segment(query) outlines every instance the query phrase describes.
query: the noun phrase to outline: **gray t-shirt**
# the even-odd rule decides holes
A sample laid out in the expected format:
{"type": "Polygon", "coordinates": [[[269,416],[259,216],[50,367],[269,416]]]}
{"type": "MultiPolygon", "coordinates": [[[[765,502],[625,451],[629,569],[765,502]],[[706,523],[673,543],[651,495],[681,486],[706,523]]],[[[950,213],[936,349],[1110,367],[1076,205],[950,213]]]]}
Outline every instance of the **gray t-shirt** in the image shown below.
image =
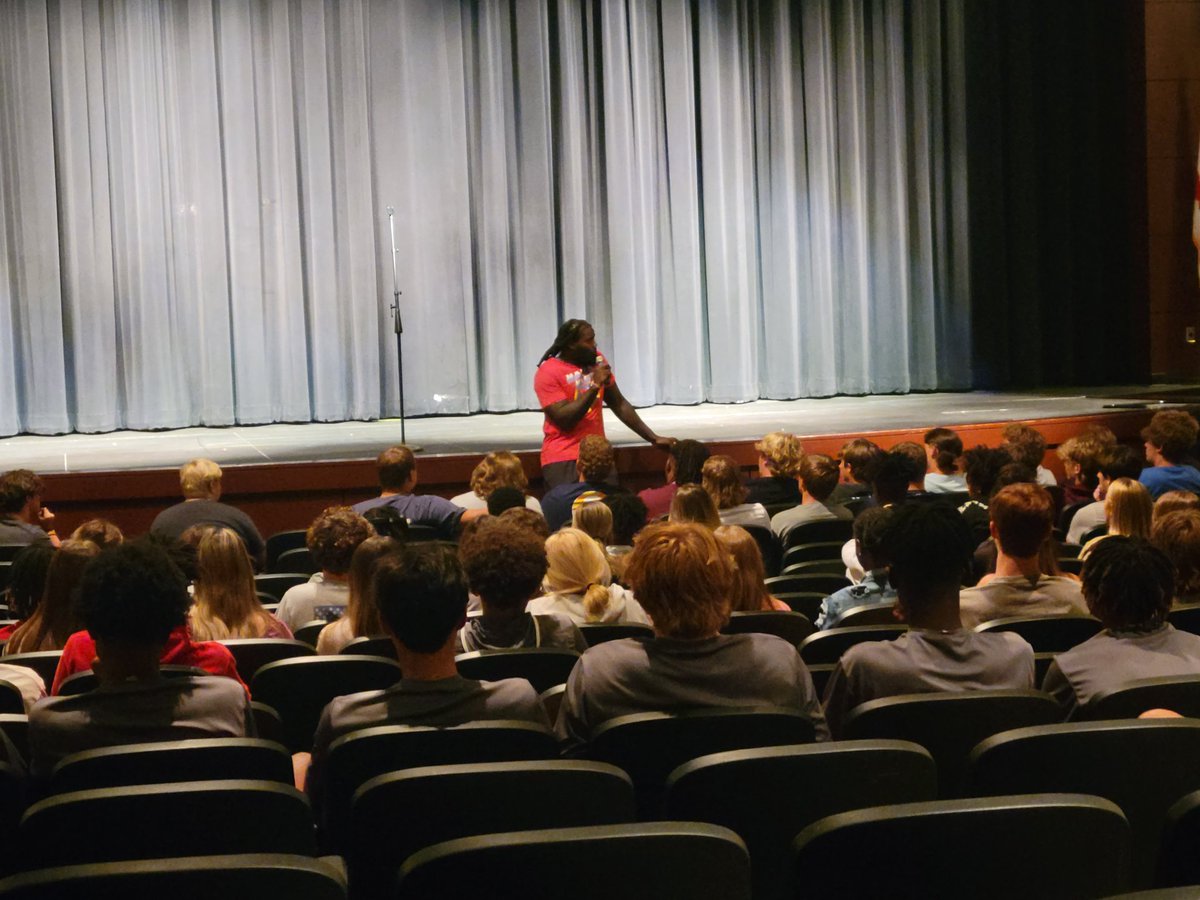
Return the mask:
{"type": "Polygon", "coordinates": [[[14,517],[1,517],[0,522],[0,544],[23,545],[28,545],[36,543],[50,543],[50,539],[47,533],[41,528],[14,517]]]}
{"type": "Polygon", "coordinates": [[[843,506],[816,501],[802,504],[775,514],[770,521],[771,528],[782,540],[786,540],[788,533],[797,526],[811,522],[827,520],[853,520],[853,514],[843,506]]]}
{"type": "Polygon", "coordinates": [[[1067,535],[1067,542],[1075,544],[1080,544],[1084,535],[1107,522],[1105,504],[1102,500],[1087,505],[1077,510],[1072,518],[1067,535]]]}
{"type": "Polygon", "coordinates": [[[1073,715],[1097,696],[1137,679],[1172,676],[1200,675],[1200,636],[1177,630],[1169,623],[1149,632],[1121,632],[1103,631],[1066,652],[1056,656],[1047,671],[1042,689],[1056,698],[1073,715]]]}
{"type": "Polygon", "coordinates": [[[104,684],[85,694],[49,697],[35,704],[29,715],[29,738],[33,774],[46,777],[58,761],[71,754],[107,746],[198,738],[251,736],[255,734],[249,699],[243,686],[235,679],[213,676],[190,676],[179,678],[161,678],[153,681],[104,684]]]}
{"type": "Polygon", "coordinates": [[[1034,656],[1032,646],[1012,632],[976,633],[964,628],[948,632],[914,629],[892,641],[860,643],[846,650],[833,671],[826,689],[824,705],[825,713],[834,737],[839,738],[846,714],[857,705],[872,700],[901,694],[990,689],[1031,689],[1034,685],[1034,656]]]}
{"type": "Polygon", "coordinates": [[[1034,580],[1019,576],[995,576],[987,584],[965,589],[960,594],[960,609],[962,624],[969,629],[984,622],[1009,617],[1088,615],[1088,610],[1078,581],[1067,577],[1042,575],[1034,580]]]}
{"type": "Polygon", "coordinates": [[[689,640],[663,638],[614,640],[593,647],[583,654],[570,675],[555,727],[559,738],[575,745],[587,742],[597,725],[620,716],[650,711],[675,712],[708,707],[743,707],[780,706],[800,712],[813,722],[818,740],[827,740],[829,735],[810,674],[793,645],[775,636],[763,634],[736,634],[689,640]]]}
{"type": "Polygon", "coordinates": [[[284,594],[275,616],[293,631],[315,619],[333,620],[343,614],[349,599],[349,582],[326,581],[322,573],[316,573],[308,582],[291,588],[284,594]]]}

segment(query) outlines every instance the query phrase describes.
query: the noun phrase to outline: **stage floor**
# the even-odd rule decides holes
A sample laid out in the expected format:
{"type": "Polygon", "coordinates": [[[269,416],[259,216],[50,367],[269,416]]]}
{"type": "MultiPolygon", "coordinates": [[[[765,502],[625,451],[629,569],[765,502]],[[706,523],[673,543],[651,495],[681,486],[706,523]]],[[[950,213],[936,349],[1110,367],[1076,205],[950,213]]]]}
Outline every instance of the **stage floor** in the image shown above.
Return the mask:
{"type": "MultiPolygon", "coordinates": [[[[1094,415],[1140,400],[1157,405],[1188,397],[1191,385],[1156,385],[1061,389],[1018,393],[984,392],[935,393],[680,406],[655,406],[639,411],[645,421],[660,434],[711,441],[741,441],[755,439],[772,430],[790,430],[802,436],[854,433],[1094,415]]],[[[398,419],[369,422],[316,423],[181,429],[156,432],[114,432],[100,435],[18,436],[0,439],[0,471],[21,467],[45,474],[170,469],[193,457],[209,457],[224,466],[372,459],[381,449],[401,441],[398,419]]],[[[542,415],[538,412],[414,418],[405,424],[408,443],[422,446],[422,456],[477,454],[500,448],[529,452],[540,447],[542,415]]],[[[641,442],[609,412],[605,414],[609,438],[619,445],[641,442]]]]}

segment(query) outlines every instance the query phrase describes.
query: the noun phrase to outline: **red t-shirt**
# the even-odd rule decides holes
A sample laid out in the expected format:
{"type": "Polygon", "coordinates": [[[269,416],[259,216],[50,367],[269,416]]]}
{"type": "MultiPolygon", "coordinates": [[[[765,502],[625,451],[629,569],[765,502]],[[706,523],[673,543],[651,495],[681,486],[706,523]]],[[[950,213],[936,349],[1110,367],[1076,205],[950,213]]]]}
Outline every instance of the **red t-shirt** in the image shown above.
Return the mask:
{"type": "MultiPolygon", "coordinates": [[[[249,690],[238,674],[233,656],[226,647],[216,642],[195,642],[190,639],[186,625],[181,625],[170,633],[159,664],[198,667],[212,674],[234,678],[241,683],[249,696],[249,690]]],[[[95,642],[87,631],[80,631],[70,636],[65,646],[51,686],[50,695],[58,695],[62,682],[70,676],[93,668],[93,662],[97,657],[95,642]]]]}
{"type": "MultiPolygon", "coordinates": [[[[570,431],[563,431],[546,415],[543,428],[544,436],[540,460],[542,466],[557,462],[577,460],[579,442],[590,433],[604,436],[602,412],[605,388],[601,387],[589,411],[570,431]]],[[[591,386],[591,378],[581,368],[554,356],[540,365],[535,376],[534,388],[540,405],[543,409],[554,403],[565,400],[570,401],[587,392],[591,386]]],[[[597,353],[597,364],[604,363],[604,357],[597,353]]]]}

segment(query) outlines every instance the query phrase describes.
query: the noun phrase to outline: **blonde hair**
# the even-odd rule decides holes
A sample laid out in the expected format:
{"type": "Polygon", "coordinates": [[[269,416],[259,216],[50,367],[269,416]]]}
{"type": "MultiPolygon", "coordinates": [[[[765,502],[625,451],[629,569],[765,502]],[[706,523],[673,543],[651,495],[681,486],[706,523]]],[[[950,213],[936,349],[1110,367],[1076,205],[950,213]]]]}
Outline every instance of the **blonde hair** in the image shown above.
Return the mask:
{"type": "Polygon", "coordinates": [[[738,466],[732,457],[725,455],[716,455],[706,460],[702,467],[702,486],[711,496],[718,510],[735,507],[743,503],[747,495],[747,490],[742,483],[738,466]]]}
{"type": "Polygon", "coordinates": [[[520,460],[514,452],[501,450],[487,453],[473,470],[470,480],[470,487],[476,496],[485,500],[499,487],[512,487],[524,492],[528,486],[528,480],[525,474],[520,460]]]}
{"type": "Polygon", "coordinates": [[[772,609],[771,596],[765,584],[765,570],[759,545],[746,529],[739,526],[723,525],[714,531],[714,536],[725,551],[729,553],[734,567],[729,593],[732,611],[755,611],[772,609]]]}
{"type": "Polygon", "coordinates": [[[5,654],[54,650],[62,649],[70,635],[84,627],[76,615],[74,602],[76,591],[85,570],[100,551],[95,543],[85,540],[67,540],[55,552],[48,568],[41,598],[29,618],[14,631],[4,650],[5,654]]]}
{"type": "Polygon", "coordinates": [[[544,589],[549,593],[581,594],[588,622],[600,621],[610,601],[608,586],[611,582],[611,571],[603,553],[595,540],[584,531],[568,526],[551,535],[545,543],[548,567],[543,582],[544,589]]]}
{"type": "Polygon", "coordinates": [[[721,548],[711,531],[698,524],[667,524],[646,527],[637,537],[626,570],[626,576],[638,600],[653,619],[656,632],[665,636],[686,639],[700,639],[716,634],[728,620],[730,611],[730,587],[733,576],[733,563],[730,555],[721,548]]]}
{"type": "Polygon", "coordinates": [[[682,485],[677,490],[671,501],[668,520],[672,524],[696,523],[713,530],[721,524],[717,507],[710,494],[700,485],[682,485]]]}
{"type": "Polygon", "coordinates": [[[1110,484],[1105,498],[1105,511],[1108,524],[1108,534],[1143,538],[1149,540],[1153,515],[1153,501],[1146,487],[1139,482],[1127,477],[1117,479],[1110,484]]]}
{"type": "Polygon", "coordinates": [[[613,540],[613,518],[611,509],[601,500],[582,504],[572,507],[572,527],[583,531],[602,545],[612,544],[613,540]]]}
{"type": "Polygon", "coordinates": [[[223,528],[211,528],[202,534],[197,544],[195,581],[193,585],[194,605],[191,611],[189,627],[193,639],[200,641],[263,637],[275,623],[257,597],[251,562],[241,538],[231,530],[223,528]]]}
{"type": "Polygon", "coordinates": [[[801,443],[796,435],[786,432],[778,431],[769,433],[759,442],[754,445],[756,450],[763,458],[774,476],[798,478],[803,463],[804,453],[801,443]]]}
{"type": "Polygon", "coordinates": [[[222,470],[216,462],[202,457],[188,461],[180,470],[180,483],[183,496],[187,499],[211,499],[222,480],[222,470]]]}

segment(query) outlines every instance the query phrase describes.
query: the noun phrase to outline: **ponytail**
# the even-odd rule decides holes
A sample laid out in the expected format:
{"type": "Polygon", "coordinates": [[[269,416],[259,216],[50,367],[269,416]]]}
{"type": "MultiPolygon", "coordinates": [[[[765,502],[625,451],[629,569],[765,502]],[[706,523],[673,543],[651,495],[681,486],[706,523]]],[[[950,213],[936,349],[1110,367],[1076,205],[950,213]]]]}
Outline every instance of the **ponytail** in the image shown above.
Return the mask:
{"type": "Polygon", "coordinates": [[[577,341],[584,326],[589,325],[584,319],[567,319],[560,327],[554,341],[541,357],[537,365],[539,366],[549,359],[557,356],[565,349],[577,341]]]}
{"type": "Polygon", "coordinates": [[[609,590],[605,585],[597,583],[588,584],[583,597],[583,603],[589,624],[601,621],[608,608],[610,597],[609,590]]]}

